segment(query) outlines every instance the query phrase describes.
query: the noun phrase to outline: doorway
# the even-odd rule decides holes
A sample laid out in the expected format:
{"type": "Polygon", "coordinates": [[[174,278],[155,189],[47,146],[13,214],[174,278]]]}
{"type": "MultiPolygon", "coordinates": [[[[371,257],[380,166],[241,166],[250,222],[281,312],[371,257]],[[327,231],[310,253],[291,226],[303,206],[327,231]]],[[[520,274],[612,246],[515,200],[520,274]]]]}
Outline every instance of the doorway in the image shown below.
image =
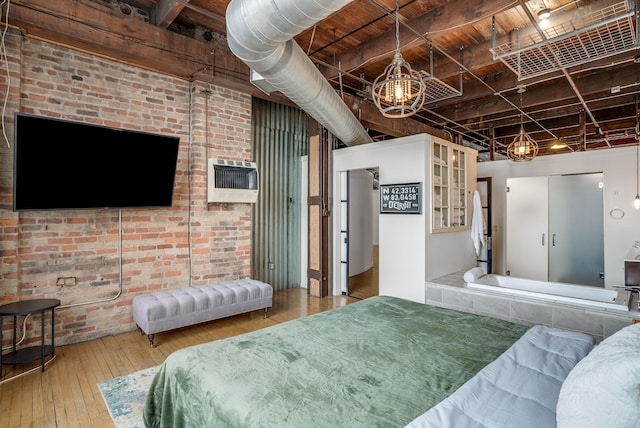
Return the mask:
{"type": "Polygon", "coordinates": [[[482,245],[476,261],[486,274],[493,273],[492,235],[493,234],[492,225],[492,177],[479,177],[477,180],[477,189],[480,196],[483,218],[485,222],[485,230],[484,235],[485,241],[485,245],[482,245]]]}
{"type": "Polygon", "coordinates": [[[379,295],[378,277],[378,226],[379,204],[378,173],[377,168],[368,168],[341,172],[341,193],[340,197],[341,211],[341,262],[342,288],[343,294],[360,299],[379,295]]]}

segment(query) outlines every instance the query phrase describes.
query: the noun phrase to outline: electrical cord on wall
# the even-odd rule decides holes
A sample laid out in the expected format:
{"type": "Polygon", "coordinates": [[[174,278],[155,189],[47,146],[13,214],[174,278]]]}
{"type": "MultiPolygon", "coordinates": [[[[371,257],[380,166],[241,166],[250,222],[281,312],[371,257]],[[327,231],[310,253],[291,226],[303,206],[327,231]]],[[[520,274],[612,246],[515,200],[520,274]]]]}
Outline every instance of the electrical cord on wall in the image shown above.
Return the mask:
{"type": "MultiPolygon", "coordinates": [[[[22,336],[19,341],[16,342],[16,346],[22,343],[26,337],[26,323],[31,314],[29,314],[25,316],[23,321],[21,331],[22,329],[22,336]]],[[[8,349],[12,349],[13,345],[11,344],[0,348],[0,352],[1,352],[8,349]]]]}
{"type": "Polygon", "coordinates": [[[187,166],[188,172],[187,176],[188,194],[187,225],[187,236],[188,244],[187,242],[188,254],[188,276],[189,274],[188,286],[192,288],[193,255],[191,241],[191,217],[192,195],[192,176],[191,153],[191,148],[193,136],[193,126],[192,122],[193,118],[193,93],[196,87],[193,87],[189,92],[189,117],[188,124],[189,130],[188,135],[187,158],[187,166]]]}
{"type": "Polygon", "coordinates": [[[118,256],[119,264],[119,288],[117,293],[113,296],[102,299],[75,303],[60,306],[57,308],[61,309],[74,307],[92,304],[107,302],[115,300],[120,297],[123,291],[123,285],[122,262],[122,248],[123,244],[122,233],[122,209],[119,209],[118,212],[119,234],[119,258],[118,256]]]}
{"type": "Polygon", "coordinates": [[[7,82],[2,108],[1,117],[2,129],[2,133],[8,148],[11,148],[9,140],[6,131],[5,119],[9,96],[10,88],[11,87],[10,82],[11,78],[9,68],[9,62],[5,42],[6,36],[9,26],[9,16],[10,0],[3,0],[0,4],[0,10],[6,5],[5,14],[2,20],[2,30],[0,33],[0,60],[4,60],[6,80],[7,82]]]}
{"type": "MultiPolygon", "coordinates": [[[[119,288],[117,293],[113,296],[102,299],[80,302],[58,306],[58,309],[70,308],[85,305],[102,303],[115,300],[120,297],[123,291],[123,281],[122,258],[122,249],[123,245],[122,232],[122,209],[118,209],[119,235],[119,288]]],[[[16,345],[20,345],[26,338],[26,323],[31,314],[27,314],[24,318],[22,324],[22,336],[16,343],[16,345]]],[[[13,344],[0,348],[0,352],[9,349],[13,349],[13,344]]]]}

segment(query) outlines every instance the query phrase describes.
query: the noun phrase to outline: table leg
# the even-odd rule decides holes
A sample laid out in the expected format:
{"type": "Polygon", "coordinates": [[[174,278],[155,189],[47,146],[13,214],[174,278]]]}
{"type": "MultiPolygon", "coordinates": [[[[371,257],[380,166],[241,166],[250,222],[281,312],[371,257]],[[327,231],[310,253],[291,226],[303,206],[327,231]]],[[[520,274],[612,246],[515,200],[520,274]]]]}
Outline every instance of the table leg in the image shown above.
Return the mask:
{"type": "Polygon", "coordinates": [[[15,352],[16,350],[16,343],[17,345],[16,338],[16,333],[17,331],[16,326],[17,320],[17,316],[14,315],[13,318],[13,346],[12,351],[15,352]]]}
{"type": "Polygon", "coordinates": [[[50,358],[54,358],[55,356],[55,352],[54,325],[54,314],[55,308],[52,308],[51,311],[52,312],[51,317],[51,328],[52,336],[51,340],[52,344],[52,357],[50,358]]]}
{"type": "Polygon", "coordinates": [[[45,313],[44,309],[41,313],[41,371],[44,372],[45,368],[45,313]]]}

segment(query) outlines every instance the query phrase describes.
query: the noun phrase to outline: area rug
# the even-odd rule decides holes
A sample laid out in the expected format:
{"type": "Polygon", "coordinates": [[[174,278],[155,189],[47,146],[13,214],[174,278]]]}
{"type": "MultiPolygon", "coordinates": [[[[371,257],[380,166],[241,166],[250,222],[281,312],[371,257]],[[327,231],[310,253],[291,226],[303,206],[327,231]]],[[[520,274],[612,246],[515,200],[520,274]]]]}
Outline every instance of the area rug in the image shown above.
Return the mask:
{"type": "Polygon", "coordinates": [[[142,418],[144,405],[148,390],[155,375],[159,371],[159,366],[141,370],[133,373],[117,377],[103,382],[99,382],[98,386],[102,394],[116,428],[141,428],[144,426],[142,418]]]}

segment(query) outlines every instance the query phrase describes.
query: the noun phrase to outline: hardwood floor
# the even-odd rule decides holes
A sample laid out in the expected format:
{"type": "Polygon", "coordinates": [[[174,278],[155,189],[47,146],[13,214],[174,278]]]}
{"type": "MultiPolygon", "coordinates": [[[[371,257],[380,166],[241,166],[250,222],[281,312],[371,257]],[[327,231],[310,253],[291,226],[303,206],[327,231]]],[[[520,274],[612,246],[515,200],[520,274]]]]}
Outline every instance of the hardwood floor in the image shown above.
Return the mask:
{"type": "MultiPolygon", "coordinates": [[[[322,298],[308,297],[306,289],[297,288],[274,292],[273,307],[268,318],[264,318],[261,310],[156,335],[156,347],[150,347],[147,338],[136,331],[65,346],[56,347],[56,357],[43,372],[38,371],[0,384],[0,427],[110,427],[114,426],[96,383],[118,376],[161,364],[170,353],[185,347],[248,332],[351,303],[361,298],[341,296],[322,298]]],[[[4,379],[12,375],[11,367],[4,367],[4,379]]]]}
{"type": "Polygon", "coordinates": [[[362,299],[373,296],[377,296],[379,293],[379,272],[378,267],[379,263],[378,252],[378,247],[376,244],[373,248],[373,266],[368,270],[357,275],[355,275],[349,278],[349,296],[358,299],[362,299]]]}

